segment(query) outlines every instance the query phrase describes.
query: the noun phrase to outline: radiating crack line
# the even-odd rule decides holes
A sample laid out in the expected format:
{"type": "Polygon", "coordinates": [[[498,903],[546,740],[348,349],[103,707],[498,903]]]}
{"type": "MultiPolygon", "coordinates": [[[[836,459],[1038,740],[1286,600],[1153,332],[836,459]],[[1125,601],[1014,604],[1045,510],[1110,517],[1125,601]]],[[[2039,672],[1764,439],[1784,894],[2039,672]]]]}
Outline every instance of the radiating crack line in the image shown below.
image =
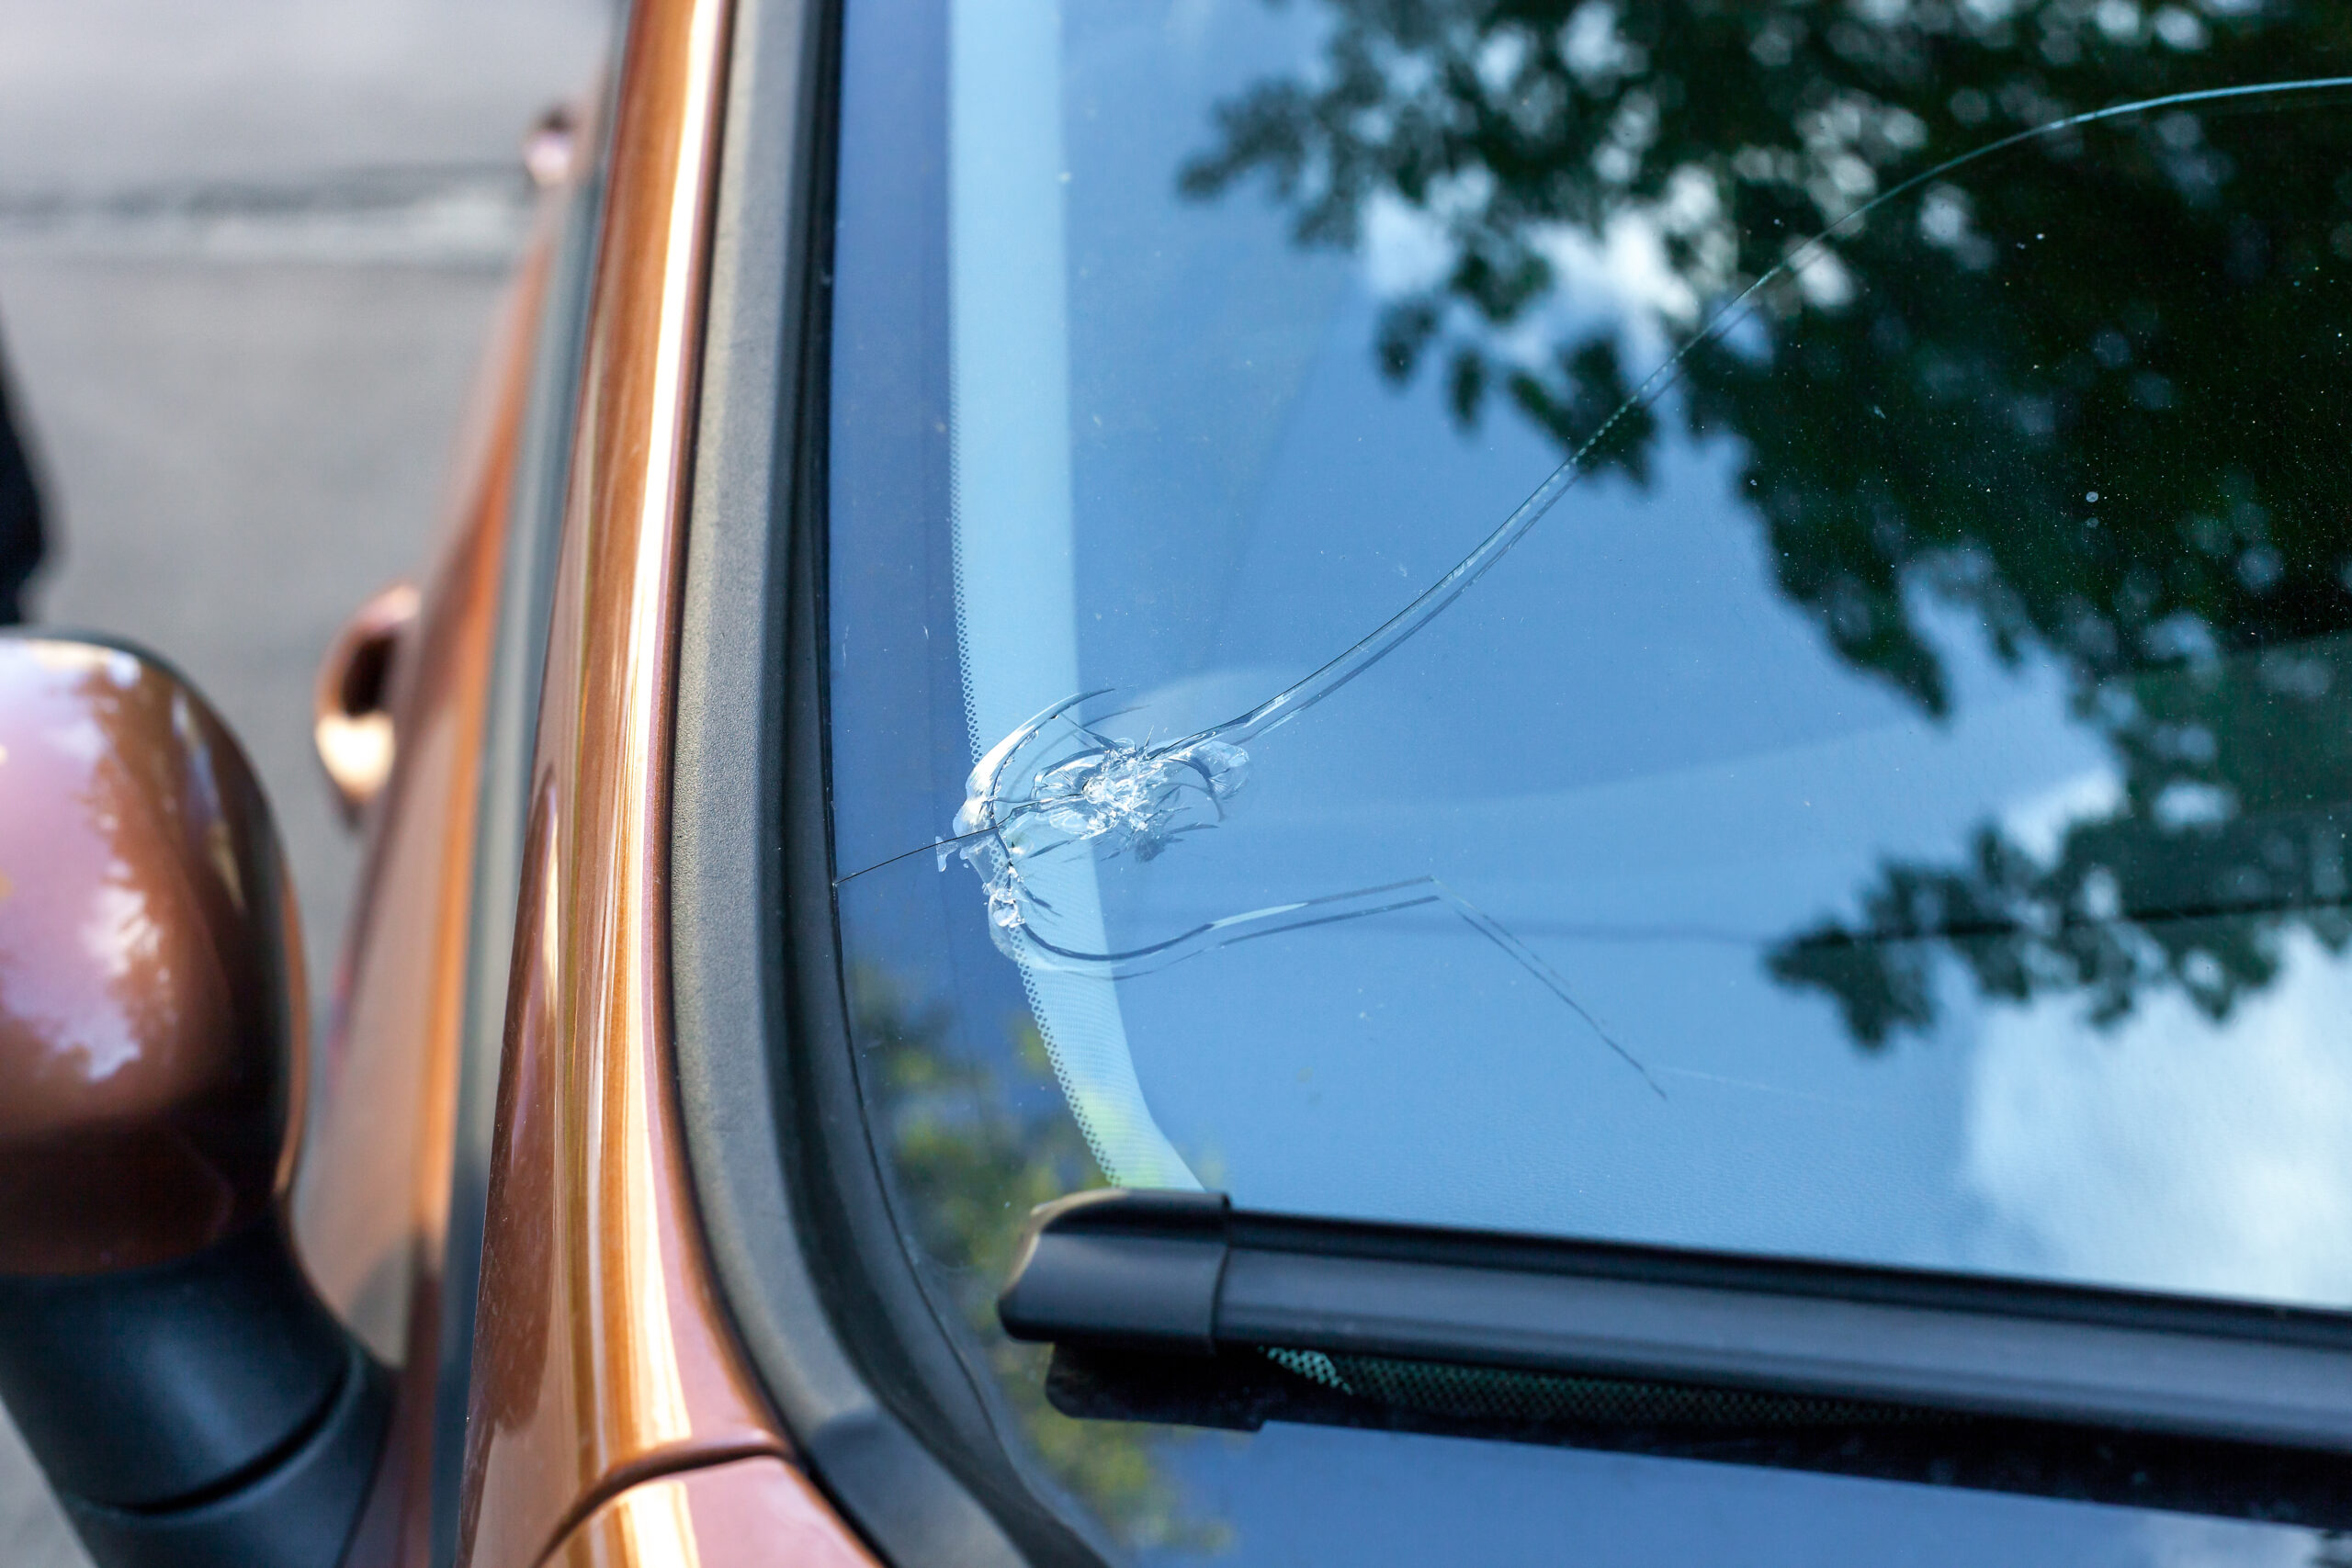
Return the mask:
{"type": "Polygon", "coordinates": [[[1586,471],[1586,463],[1626,417],[1671,388],[1694,352],[1723,338],[1763,289],[1823,255],[1829,242],[1873,211],[1933,180],[2019,145],[2086,125],[2175,107],[2352,88],[2349,75],[2181,92],[2091,110],[2011,133],[1905,179],[1843,215],[1756,278],[1654,370],[1589,437],[1460,561],[1383,623],[1301,679],[1221,724],[1158,744],[1110,736],[1075,715],[1108,688],[1079,693],[1048,706],[992,746],[970,772],[953,836],[842,876],[834,886],[922,852],[969,863],[983,882],[992,938],[1002,952],[1023,964],[1112,978],[1157,968],[1235,942],[1442,901],[1544,983],[1661,1096],[1657,1082],[1572,996],[1565,981],[1519,939],[1432,876],[1253,909],[1212,920],[1170,939],[1123,952],[1097,952],[1056,942],[1035,928],[1054,908],[1029,886],[1024,866],[1082,843],[1149,860],[1185,835],[1216,825],[1249,775],[1248,743],[1305,713],[1362,675],[1433,621],[1514,547],[1586,471]],[[1057,722],[1070,731],[1057,754],[1045,741],[1057,722]],[[1430,890],[1419,898],[1396,897],[1416,886],[1430,890]]]}

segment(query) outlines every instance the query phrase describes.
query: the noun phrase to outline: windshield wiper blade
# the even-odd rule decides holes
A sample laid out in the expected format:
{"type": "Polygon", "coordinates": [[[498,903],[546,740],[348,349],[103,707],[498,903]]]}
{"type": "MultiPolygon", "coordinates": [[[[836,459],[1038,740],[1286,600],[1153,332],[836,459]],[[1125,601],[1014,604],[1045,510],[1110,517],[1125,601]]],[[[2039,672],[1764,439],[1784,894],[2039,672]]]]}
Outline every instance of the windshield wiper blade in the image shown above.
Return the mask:
{"type": "Polygon", "coordinates": [[[2352,1318],[2334,1313],[1862,1266],[1240,1211],[1222,1193],[1113,1190],[1078,1194],[1035,1210],[998,1310],[1011,1336],[1070,1347],[1200,1357],[1228,1349],[1277,1349],[1714,1387],[2352,1453],[2352,1318]]]}

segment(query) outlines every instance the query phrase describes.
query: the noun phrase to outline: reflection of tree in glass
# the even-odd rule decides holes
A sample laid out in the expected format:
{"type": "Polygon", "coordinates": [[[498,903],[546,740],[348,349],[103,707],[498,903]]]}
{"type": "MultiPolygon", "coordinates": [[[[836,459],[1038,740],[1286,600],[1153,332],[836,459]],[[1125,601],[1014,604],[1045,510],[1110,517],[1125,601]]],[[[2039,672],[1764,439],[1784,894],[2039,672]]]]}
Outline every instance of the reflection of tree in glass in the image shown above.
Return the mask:
{"type": "MultiPolygon", "coordinates": [[[[1024,1109],[999,1085],[986,1065],[956,1059],[942,1044],[947,1020],[938,1011],[911,1009],[891,980],[870,968],[851,974],[852,1028],[876,1103],[873,1124],[885,1130],[898,1192],[934,1273],[933,1283],[952,1297],[982,1347],[1026,1437],[1050,1469],[1130,1546],[1216,1549],[1225,1539],[1222,1525],[1184,1517],[1171,1483],[1160,1472],[1151,1429],[1125,1424],[1080,1423],[1051,1409],[1043,1392],[1051,1347],[1016,1343],[1002,1334],[995,1312],[995,1296],[1008,1276],[1023,1224],[1033,1206],[1104,1182],[1076,1124],[1050,1092],[1028,1097],[1035,1108],[1024,1109]]],[[[1036,1088],[1052,1085],[1052,1070],[1034,1022],[1023,1016],[1012,1027],[1018,1063],[1036,1088]]]]}
{"type": "MultiPolygon", "coordinates": [[[[2352,626],[2352,114],[2332,92],[2165,107],[2067,130],[1928,179],[1842,225],[1879,193],[2004,136],[2106,105],[2343,71],[2352,11],[2287,4],[1791,4],[1330,0],[1334,28],[1312,78],[1263,83],[1219,110],[1223,143],[1183,173],[1197,196],[1265,174],[1308,244],[1363,244],[1390,288],[1376,353],[1397,380],[1439,358],[1456,417],[1471,421],[1496,388],[1572,452],[1624,399],[1624,327],[1687,341],[1712,308],[1837,224],[1814,259],[1767,285],[1747,324],[1698,344],[1680,366],[1680,412],[1693,434],[1738,438],[1741,492],[1764,526],[1780,588],[1844,658],[1941,718],[1954,700],[1930,624],[1963,611],[2004,661],[2052,660],[2068,674],[2078,716],[2106,733],[2123,774],[2120,802],[2041,856],[1988,825],[1967,864],[1884,866],[1856,926],[1831,921],[1771,953],[1777,976],[1830,992],[1861,1043],[1933,1021],[1932,952],[1948,947],[1995,996],[2083,988],[2110,1021],[2149,984],[2177,984],[2214,1017],[2275,974],[2285,923],[2344,942],[2346,630],[2352,626]]],[[[1589,465],[1644,478],[1659,423],[1618,421],[1589,465]]]]}

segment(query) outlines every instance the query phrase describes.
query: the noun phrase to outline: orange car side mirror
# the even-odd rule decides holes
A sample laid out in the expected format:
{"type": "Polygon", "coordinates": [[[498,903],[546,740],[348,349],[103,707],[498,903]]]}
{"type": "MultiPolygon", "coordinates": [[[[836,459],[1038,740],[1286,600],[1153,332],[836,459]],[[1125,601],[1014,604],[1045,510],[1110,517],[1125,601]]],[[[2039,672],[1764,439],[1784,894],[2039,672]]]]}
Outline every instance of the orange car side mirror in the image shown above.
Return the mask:
{"type": "Polygon", "coordinates": [[[386,1407],[384,1376],[314,1294],[291,1249],[282,1202],[300,1113],[305,1000],[291,896],[265,797],[235,740],[202,698],[166,668],[119,646],[0,632],[0,1393],[99,1564],[336,1562],[373,1469],[386,1407]]]}

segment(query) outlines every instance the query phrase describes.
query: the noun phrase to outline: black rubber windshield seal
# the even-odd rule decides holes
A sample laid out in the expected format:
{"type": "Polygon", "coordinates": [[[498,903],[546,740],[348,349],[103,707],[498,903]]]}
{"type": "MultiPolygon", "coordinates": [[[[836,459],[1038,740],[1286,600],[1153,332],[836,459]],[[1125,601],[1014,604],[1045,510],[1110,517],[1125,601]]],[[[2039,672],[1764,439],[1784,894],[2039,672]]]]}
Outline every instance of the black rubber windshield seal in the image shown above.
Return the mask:
{"type": "Polygon", "coordinates": [[[885,1557],[901,1567],[1099,1563],[1102,1555],[1040,1497],[997,1437],[983,1393],[920,1284],[894,1224],[854,1080],[831,891],[822,604],[828,295],[840,27],[837,6],[803,0],[739,0],[724,126],[680,644],[671,837],[674,1024],[688,1163],[720,1288],[736,1329],[817,1482],[885,1557]]]}

